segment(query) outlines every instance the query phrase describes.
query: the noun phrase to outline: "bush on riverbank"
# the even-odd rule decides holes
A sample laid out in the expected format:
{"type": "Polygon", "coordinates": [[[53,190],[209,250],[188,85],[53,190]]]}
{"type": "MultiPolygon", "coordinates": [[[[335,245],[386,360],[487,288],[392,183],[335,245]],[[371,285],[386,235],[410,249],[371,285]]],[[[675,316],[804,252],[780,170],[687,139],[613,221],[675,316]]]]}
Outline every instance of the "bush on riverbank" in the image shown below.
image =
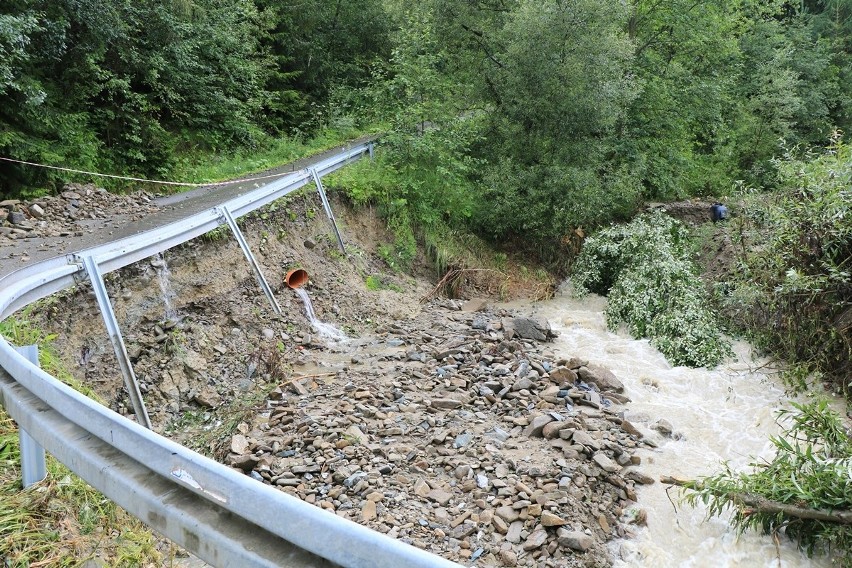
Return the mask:
{"type": "Polygon", "coordinates": [[[608,325],[613,329],[623,322],[634,337],[647,337],[674,365],[715,366],[730,353],[730,347],[710,309],[705,289],[691,262],[687,230],[681,223],[660,211],[635,218],[630,224],[613,226],[587,239],[575,266],[572,279],[577,291],[581,293],[590,291],[609,296],[606,314],[608,325]]]}
{"type": "Polygon", "coordinates": [[[800,367],[801,374],[817,372],[833,380],[839,390],[848,394],[852,369],[852,149],[837,136],[825,153],[798,158],[789,155],[776,161],[778,176],[773,192],[748,196],[749,207],[743,208],[743,215],[735,220],[733,240],[743,244],[738,270],[730,275],[731,281],[722,286],[726,293],[722,297],[728,319],[746,333],[755,344],[800,367]]]}

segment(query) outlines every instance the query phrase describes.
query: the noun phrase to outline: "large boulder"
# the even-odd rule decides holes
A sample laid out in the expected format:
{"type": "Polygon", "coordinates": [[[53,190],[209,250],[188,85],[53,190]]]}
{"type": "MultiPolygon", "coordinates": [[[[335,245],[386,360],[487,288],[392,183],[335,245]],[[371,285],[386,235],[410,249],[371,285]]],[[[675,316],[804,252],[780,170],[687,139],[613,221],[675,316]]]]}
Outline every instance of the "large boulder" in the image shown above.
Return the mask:
{"type": "Polygon", "coordinates": [[[542,318],[513,317],[515,318],[504,318],[502,324],[507,338],[520,337],[520,338],[544,341],[557,336],[558,334],[552,330],[548,321],[542,318]]]}
{"type": "Polygon", "coordinates": [[[593,364],[588,365],[580,368],[578,372],[580,379],[587,383],[594,384],[602,391],[612,391],[620,393],[624,391],[624,384],[608,369],[599,365],[593,364]]]}

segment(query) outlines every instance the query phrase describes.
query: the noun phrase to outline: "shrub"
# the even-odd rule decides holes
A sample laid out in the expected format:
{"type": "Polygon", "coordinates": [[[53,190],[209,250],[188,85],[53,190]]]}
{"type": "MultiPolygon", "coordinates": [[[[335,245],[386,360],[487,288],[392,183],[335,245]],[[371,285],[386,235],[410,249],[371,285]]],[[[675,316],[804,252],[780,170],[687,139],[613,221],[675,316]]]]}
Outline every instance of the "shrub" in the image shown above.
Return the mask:
{"type": "Polygon", "coordinates": [[[852,149],[837,137],[823,154],[801,158],[788,155],[776,161],[777,181],[773,192],[753,195],[742,219],[737,220],[734,240],[744,243],[740,268],[726,285],[724,300],[729,317],[749,332],[757,343],[783,358],[834,379],[842,390],[849,390],[849,375],[852,370],[852,238],[852,149]]]}
{"type": "Polygon", "coordinates": [[[708,506],[710,516],[720,515],[729,508],[733,511],[731,522],[741,532],[751,529],[774,535],[783,532],[808,554],[831,551],[834,555],[832,559],[842,566],[852,566],[852,540],[848,522],[852,488],[849,478],[852,465],[852,444],[843,424],[843,418],[831,409],[824,400],[804,404],[792,403],[793,411],[780,411],[783,429],[782,435],[771,439],[777,453],[771,461],[761,460],[752,464],[752,472],[735,472],[726,463],[723,471],[715,475],[684,484],[688,491],[686,501],[694,505],[701,501],[708,506]]]}
{"type": "Polygon", "coordinates": [[[587,240],[574,268],[572,280],[578,293],[593,292],[609,295],[606,315],[608,326],[613,329],[623,322],[633,337],[647,337],[674,365],[715,366],[730,353],[730,347],[710,309],[709,300],[702,282],[695,272],[689,254],[688,234],[682,223],[657,211],[636,218],[631,223],[608,228],[587,240]]]}

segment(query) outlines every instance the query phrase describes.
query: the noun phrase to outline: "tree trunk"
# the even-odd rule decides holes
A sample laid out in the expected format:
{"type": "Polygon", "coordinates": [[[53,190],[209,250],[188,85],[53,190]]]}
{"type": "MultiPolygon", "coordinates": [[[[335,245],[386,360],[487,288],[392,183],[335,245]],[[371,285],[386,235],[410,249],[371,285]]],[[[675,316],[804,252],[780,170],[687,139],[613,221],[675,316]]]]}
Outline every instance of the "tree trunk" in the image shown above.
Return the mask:
{"type": "MultiPolygon", "coordinates": [[[[793,517],[804,519],[815,520],[840,524],[852,524],[852,511],[844,510],[830,511],[832,510],[806,508],[769,500],[763,497],[753,494],[733,492],[713,492],[716,497],[726,499],[741,507],[748,507],[759,513],[775,514],[779,513],[793,517]]],[[[660,481],[665,484],[694,488],[698,490],[703,489],[703,485],[699,482],[666,476],[661,476],[660,481]]]]}

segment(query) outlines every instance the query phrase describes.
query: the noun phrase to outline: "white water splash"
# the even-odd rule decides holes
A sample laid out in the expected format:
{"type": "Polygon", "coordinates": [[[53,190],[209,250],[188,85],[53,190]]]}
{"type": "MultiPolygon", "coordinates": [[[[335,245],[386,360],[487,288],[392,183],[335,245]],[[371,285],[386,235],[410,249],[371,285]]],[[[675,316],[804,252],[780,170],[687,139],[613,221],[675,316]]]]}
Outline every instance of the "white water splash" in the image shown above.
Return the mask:
{"type": "Polygon", "coordinates": [[[170,279],[171,275],[169,268],[162,253],[158,253],[155,257],[151,264],[155,269],[157,273],[158,281],[164,306],[164,319],[168,321],[177,319],[177,313],[173,305],[173,299],[177,296],[172,288],[170,279]]]}
{"type": "Polygon", "coordinates": [[[305,307],[306,313],[312,325],[320,336],[330,341],[339,342],[345,341],[349,339],[343,332],[332,325],[321,321],[317,318],[310,298],[306,291],[302,288],[295,288],[294,290],[301,299],[305,307]]]}
{"type": "MultiPolygon", "coordinates": [[[[625,406],[626,416],[644,432],[659,443],[659,448],[638,451],[641,461],[640,470],[656,479],[661,475],[689,478],[715,473],[726,459],[734,470],[746,470],[753,457],[770,458],[775,451],[768,436],[779,434],[775,411],[788,405],[783,387],[776,378],[759,371],[761,362],[752,362],[749,346],[741,342],[734,346],[739,359],[713,370],[673,367],[645,340],[634,340],[624,333],[613,333],[607,330],[604,316],[605,298],[591,296],[578,300],[565,293],[550,301],[536,304],[532,310],[547,319],[560,334],[553,346],[561,356],[578,356],[611,369],[625,383],[625,394],[633,400],[625,406]],[[663,438],[651,430],[651,423],[662,417],[672,424],[680,439],[663,438]]],[[[638,505],[647,511],[647,528],[641,529],[635,539],[613,542],[610,548],[616,567],[749,568],[753,567],[794,568],[833,566],[827,558],[806,558],[789,539],[781,538],[777,548],[771,538],[751,531],[739,536],[723,517],[706,520],[706,508],[678,505],[676,511],[660,481],[638,489],[638,505]]]]}

